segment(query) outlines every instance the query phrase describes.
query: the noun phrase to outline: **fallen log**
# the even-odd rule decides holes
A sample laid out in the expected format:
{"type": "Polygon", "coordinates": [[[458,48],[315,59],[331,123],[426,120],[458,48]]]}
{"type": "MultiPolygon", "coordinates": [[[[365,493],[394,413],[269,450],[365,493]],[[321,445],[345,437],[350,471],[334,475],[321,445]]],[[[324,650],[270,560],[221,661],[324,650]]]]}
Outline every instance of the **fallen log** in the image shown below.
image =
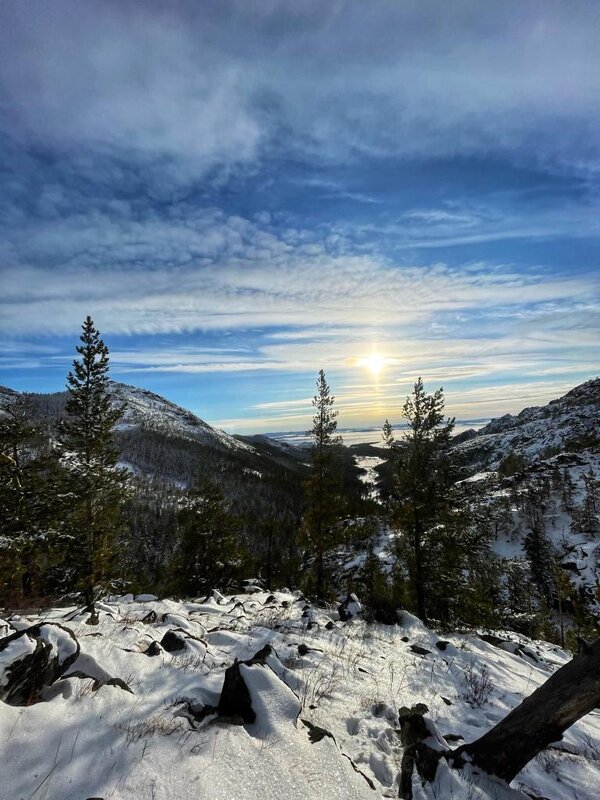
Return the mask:
{"type": "Polygon", "coordinates": [[[510,782],[526,765],[535,756],[553,742],[559,741],[567,728],[600,705],[600,639],[598,639],[560,669],[485,735],[474,742],[463,745],[455,751],[456,755],[467,755],[486,772],[510,782]]]}
{"type": "Polygon", "coordinates": [[[423,704],[399,710],[399,719],[404,750],[400,783],[400,797],[409,800],[412,796],[412,778],[415,768],[424,784],[434,780],[439,761],[442,757],[454,768],[459,769],[469,761],[489,775],[493,775],[509,783],[534,757],[552,743],[561,740],[564,732],[577,721],[600,705],[600,638],[591,645],[586,645],[579,654],[561,668],[494,727],[481,737],[454,750],[444,747],[445,743],[437,734],[432,722],[424,717],[428,710],[423,704]]]}

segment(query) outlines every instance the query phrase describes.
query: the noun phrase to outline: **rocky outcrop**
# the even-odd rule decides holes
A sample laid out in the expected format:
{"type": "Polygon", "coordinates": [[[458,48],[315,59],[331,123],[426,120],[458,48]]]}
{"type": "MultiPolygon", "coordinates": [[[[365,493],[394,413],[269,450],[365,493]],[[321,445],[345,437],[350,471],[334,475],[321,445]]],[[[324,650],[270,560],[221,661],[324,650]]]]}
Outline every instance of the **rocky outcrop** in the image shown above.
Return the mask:
{"type": "Polygon", "coordinates": [[[71,630],[57,623],[42,623],[14,633],[0,640],[0,700],[12,705],[28,705],[38,700],[41,690],[51,685],[63,675],[78,658],[80,646],[71,630]]]}

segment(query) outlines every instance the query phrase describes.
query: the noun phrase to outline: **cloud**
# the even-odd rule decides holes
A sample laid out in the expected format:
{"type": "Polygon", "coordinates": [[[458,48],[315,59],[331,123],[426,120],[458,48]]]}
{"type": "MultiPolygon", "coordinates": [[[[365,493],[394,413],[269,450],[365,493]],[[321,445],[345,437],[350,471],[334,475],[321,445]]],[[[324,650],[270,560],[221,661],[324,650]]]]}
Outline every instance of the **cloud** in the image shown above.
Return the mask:
{"type": "Polygon", "coordinates": [[[600,63],[595,33],[600,19],[599,7],[590,2],[503,3],[483,11],[477,0],[460,0],[447,9],[434,0],[382,3],[367,10],[359,0],[328,4],[313,0],[292,7],[287,1],[253,4],[231,0],[221,3],[139,3],[126,0],[96,4],[59,0],[53,3],[4,3],[1,10],[3,107],[13,130],[37,143],[44,141],[128,152],[170,160],[185,183],[187,165],[196,175],[248,165],[274,151],[340,161],[359,153],[412,157],[499,153],[564,164],[583,173],[598,168],[600,63]]]}

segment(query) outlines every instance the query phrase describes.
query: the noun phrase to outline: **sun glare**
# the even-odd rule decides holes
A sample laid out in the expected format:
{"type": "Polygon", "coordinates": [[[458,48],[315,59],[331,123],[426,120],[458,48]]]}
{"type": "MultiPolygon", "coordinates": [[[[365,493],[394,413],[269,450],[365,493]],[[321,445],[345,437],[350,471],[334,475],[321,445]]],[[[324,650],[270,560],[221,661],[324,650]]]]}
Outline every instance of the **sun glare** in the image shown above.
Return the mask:
{"type": "Polygon", "coordinates": [[[383,357],[375,353],[373,353],[361,360],[361,364],[365,366],[372,374],[376,376],[380,374],[383,369],[385,365],[385,361],[383,357]]]}

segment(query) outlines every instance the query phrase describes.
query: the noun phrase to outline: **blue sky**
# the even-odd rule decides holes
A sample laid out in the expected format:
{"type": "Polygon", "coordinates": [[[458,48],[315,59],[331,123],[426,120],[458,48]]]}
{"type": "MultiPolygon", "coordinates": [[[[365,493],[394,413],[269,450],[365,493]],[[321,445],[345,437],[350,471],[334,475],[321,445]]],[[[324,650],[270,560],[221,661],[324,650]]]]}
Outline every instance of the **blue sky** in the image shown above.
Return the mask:
{"type": "Polygon", "coordinates": [[[448,411],[462,418],[488,417],[546,401],[599,372],[600,198],[600,50],[597,46],[600,6],[594,2],[393,2],[243,2],[30,2],[0,4],[0,382],[20,390],[45,391],[62,389],[84,315],[91,314],[109,346],[113,378],[155,390],[231,431],[302,430],[308,423],[316,371],[323,367],[338,401],[341,427],[381,424],[386,417],[398,421],[404,397],[419,374],[428,388],[445,387],[448,411]],[[378,375],[364,361],[375,352],[384,362],[378,375]]]}

